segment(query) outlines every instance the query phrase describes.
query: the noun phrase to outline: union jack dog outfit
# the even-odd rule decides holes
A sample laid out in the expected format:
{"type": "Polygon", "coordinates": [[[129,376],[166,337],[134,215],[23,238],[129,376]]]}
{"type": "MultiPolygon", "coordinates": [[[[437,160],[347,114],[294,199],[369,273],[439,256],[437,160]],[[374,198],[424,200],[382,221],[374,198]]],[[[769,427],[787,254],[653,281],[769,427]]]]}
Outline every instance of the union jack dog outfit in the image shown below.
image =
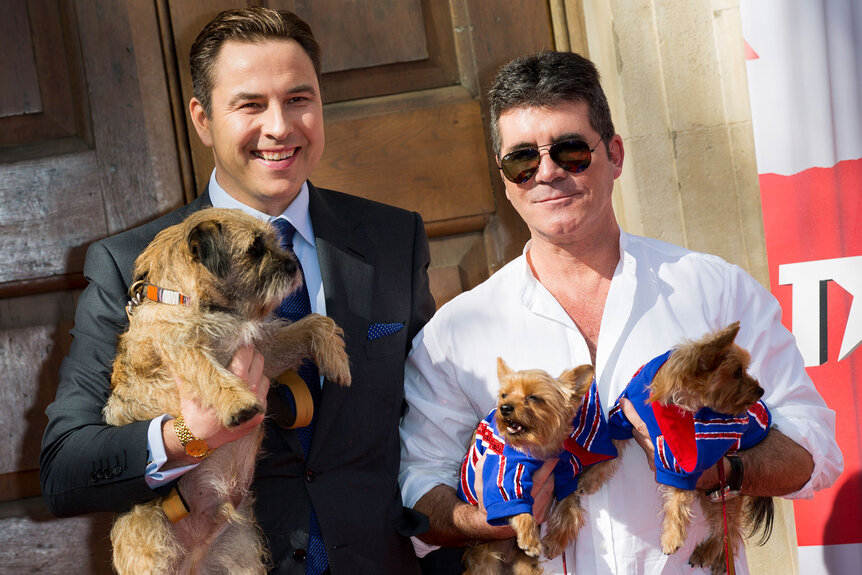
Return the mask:
{"type": "MultiPolygon", "coordinates": [[[[533,503],[531,493],[533,473],[541,467],[544,462],[505,444],[497,429],[495,419],[496,407],[479,424],[474,441],[462,462],[458,492],[459,498],[473,505],[479,505],[474,486],[477,464],[481,456],[486,455],[483,467],[483,501],[487,514],[488,523],[494,525],[504,525],[511,516],[531,512],[533,503]]],[[[617,451],[612,443],[608,425],[600,403],[595,380],[592,384],[573,420],[573,433],[566,440],[553,472],[555,495],[558,501],[575,491],[578,484],[578,476],[585,467],[617,456],[617,451]]]]}
{"type": "MultiPolygon", "coordinates": [[[[760,400],[744,414],[731,415],[719,413],[705,406],[693,414],[676,406],[647,401],[650,395],[649,386],[658,371],[671,355],[672,350],[655,358],[639,369],[620,396],[630,400],[647,426],[654,448],[656,479],[659,483],[692,491],[702,473],[717,463],[725,453],[752,447],[765,438],[771,423],[771,414],[765,404],[760,400]]],[[[618,401],[609,414],[610,433],[613,438],[623,440],[633,437],[633,426],[624,415],[618,401]]]]}

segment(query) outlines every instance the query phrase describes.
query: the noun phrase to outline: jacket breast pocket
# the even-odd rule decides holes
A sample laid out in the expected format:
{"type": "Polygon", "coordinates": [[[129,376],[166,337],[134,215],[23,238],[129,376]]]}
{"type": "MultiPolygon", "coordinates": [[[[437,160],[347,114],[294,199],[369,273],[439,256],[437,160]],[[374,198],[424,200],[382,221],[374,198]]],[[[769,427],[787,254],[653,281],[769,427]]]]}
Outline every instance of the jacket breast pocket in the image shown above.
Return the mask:
{"type": "Polygon", "coordinates": [[[403,356],[406,352],[406,335],[405,322],[394,322],[380,323],[376,322],[370,324],[366,332],[365,350],[367,359],[374,359],[386,357],[396,354],[400,354],[403,356]]]}

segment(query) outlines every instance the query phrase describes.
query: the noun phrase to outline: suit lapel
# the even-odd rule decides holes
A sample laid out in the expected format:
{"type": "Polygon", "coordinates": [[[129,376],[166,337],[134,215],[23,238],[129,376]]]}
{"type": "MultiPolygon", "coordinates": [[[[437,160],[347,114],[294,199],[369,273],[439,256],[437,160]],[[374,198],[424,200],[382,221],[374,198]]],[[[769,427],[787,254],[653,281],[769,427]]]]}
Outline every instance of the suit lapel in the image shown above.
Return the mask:
{"type": "MultiPolygon", "coordinates": [[[[344,330],[348,353],[352,364],[362,361],[364,354],[365,336],[371,317],[374,264],[376,251],[364,231],[361,217],[351,212],[329,193],[322,193],[309,183],[310,200],[309,206],[326,301],[326,313],[344,330]]],[[[315,456],[337,425],[338,414],[345,399],[350,391],[326,380],[323,386],[321,401],[323,406],[320,410],[312,441],[310,459],[315,456]]]]}

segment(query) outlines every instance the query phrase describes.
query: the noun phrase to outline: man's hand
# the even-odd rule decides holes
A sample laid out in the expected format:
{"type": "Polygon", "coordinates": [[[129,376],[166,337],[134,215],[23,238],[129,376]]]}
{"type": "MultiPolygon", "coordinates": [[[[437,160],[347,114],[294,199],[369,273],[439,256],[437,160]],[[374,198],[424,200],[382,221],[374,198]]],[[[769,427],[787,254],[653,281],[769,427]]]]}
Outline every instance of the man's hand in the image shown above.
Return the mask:
{"type": "Polygon", "coordinates": [[[620,405],[624,415],[633,426],[633,437],[643,450],[645,454],[650,469],[655,472],[654,446],[651,439],[646,425],[638,414],[636,409],[632,403],[628,398],[620,398],[620,405]]]}
{"type": "MultiPolygon", "coordinates": [[[[181,412],[191,433],[196,436],[205,440],[211,450],[243,437],[258,426],[263,421],[266,409],[266,398],[270,384],[269,379],[263,375],[264,363],[263,356],[252,345],[242,347],[237,350],[228,366],[229,371],[244,380],[263,406],[263,410],[253,418],[234,428],[224,428],[213,409],[203,407],[185,394],[185,383],[175,376],[180,395],[181,412]]],[[[201,460],[187,455],[175,433],[171,420],[162,423],[162,432],[168,457],[166,468],[197,462],[201,460]]]]}

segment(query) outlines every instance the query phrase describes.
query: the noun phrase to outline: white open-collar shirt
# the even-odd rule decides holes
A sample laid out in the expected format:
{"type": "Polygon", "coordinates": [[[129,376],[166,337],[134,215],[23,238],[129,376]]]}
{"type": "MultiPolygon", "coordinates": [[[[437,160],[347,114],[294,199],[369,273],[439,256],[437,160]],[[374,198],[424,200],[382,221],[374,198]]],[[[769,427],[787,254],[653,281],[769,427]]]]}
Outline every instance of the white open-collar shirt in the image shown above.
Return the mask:
{"type": "MultiPolygon", "coordinates": [[[[687,338],[695,339],[738,320],[742,323],[736,341],[752,354],[750,370],[765,389],[764,400],[772,411],[776,428],[812,453],[815,465],[810,481],[790,498],[811,498],[815,490],[831,486],[844,466],[835,438],[835,413],[826,406],[807,374],[791,333],[780,323],[781,309],[773,296],[742,269],[715,257],[620,231],[620,257],[606,301],[597,347],[595,371],[603,409],[606,414],[638,367],[687,338]]],[[[498,387],[495,359],[500,356],[515,370],[538,368],[555,375],[591,360],[585,339],[559,303],[535,278],[523,254],[494,274],[489,280],[444,305],[414,340],[406,371],[405,394],[409,407],[401,423],[402,461],[399,477],[405,505],[412,506],[436,484],[456,485],[460,464],[479,420],[495,406],[498,387]]],[[[685,545],[674,555],[665,556],[659,547],[661,504],[654,476],[640,447],[632,442],[623,452],[620,471],[597,493],[581,498],[586,511],[586,524],[566,553],[566,572],[561,557],[543,564],[546,573],[611,574],[678,574],[705,573],[686,564],[695,545],[707,535],[699,508],[685,545]]],[[[738,574],[748,573],[743,549],[736,558],[738,574]]],[[[415,540],[420,555],[424,546],[415,540]]]]}

